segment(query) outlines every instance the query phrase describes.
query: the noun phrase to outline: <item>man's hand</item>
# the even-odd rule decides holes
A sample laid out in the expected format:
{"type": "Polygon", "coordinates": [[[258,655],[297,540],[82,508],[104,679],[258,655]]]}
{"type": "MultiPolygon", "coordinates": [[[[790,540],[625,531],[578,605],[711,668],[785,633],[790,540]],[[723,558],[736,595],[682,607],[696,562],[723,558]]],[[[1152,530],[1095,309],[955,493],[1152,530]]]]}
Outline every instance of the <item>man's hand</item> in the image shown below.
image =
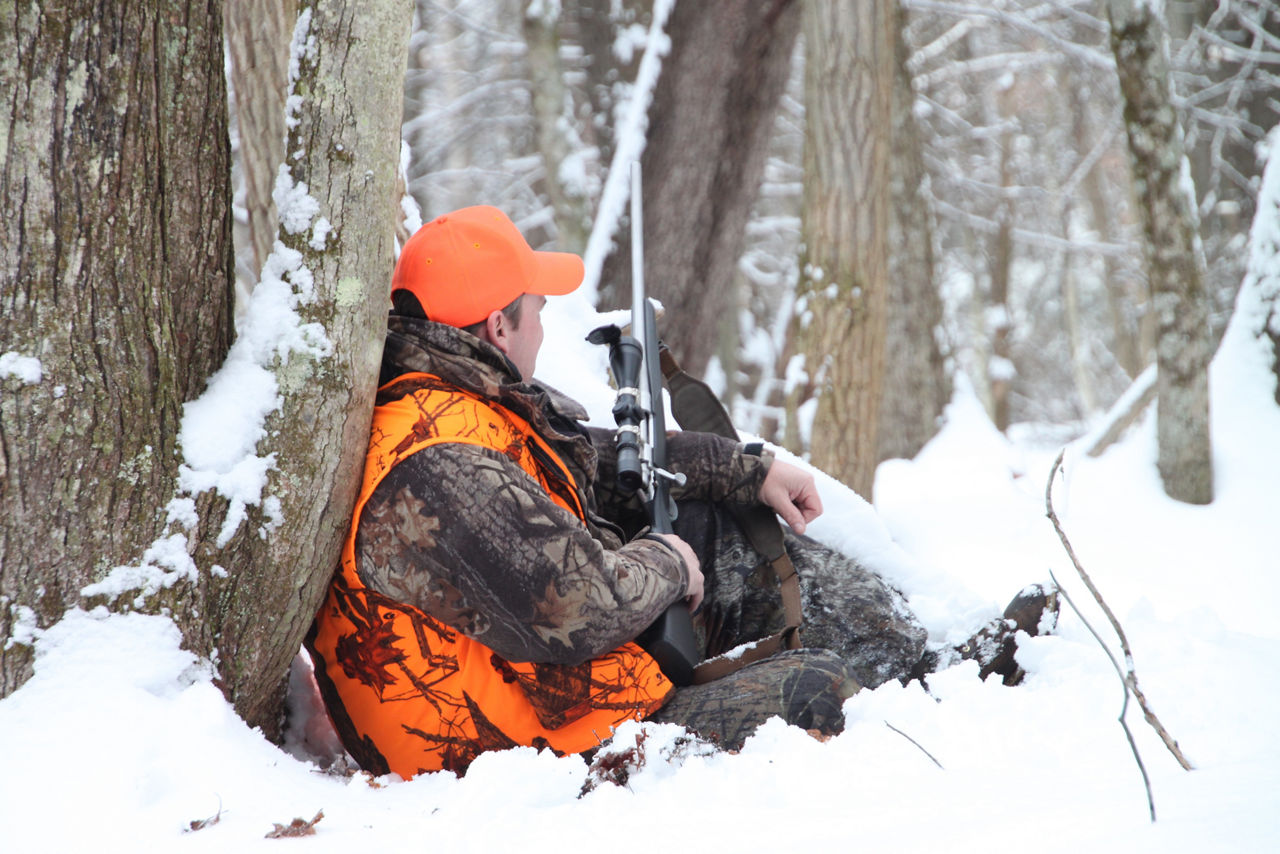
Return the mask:
{"type": "Polygon", "coordinates": [[[683,559],[688,569],[689,578],[685,597],[690,613],[695,612],[702,602],[704,591],[704,576],[700,569],[700,561],[687,542],[675,534],[656,533],[652,535],[659,537],[676,551],[683,559]]]}
{"type": "Polygon", "coordinates": [[[759,500],[771,508],[798,534],[803,534],[807,524],[824,512],[813,476],[801,468],[774,458],[760,490],[759,500]]]}

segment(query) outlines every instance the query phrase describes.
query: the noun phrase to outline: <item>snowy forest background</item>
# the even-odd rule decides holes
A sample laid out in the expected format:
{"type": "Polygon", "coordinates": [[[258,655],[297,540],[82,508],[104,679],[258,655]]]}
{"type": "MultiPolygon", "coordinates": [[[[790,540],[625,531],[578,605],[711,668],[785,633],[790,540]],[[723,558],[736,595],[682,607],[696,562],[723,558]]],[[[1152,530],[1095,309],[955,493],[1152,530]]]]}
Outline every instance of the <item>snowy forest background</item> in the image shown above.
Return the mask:
{"type": "MultiPolygon", "coordinates": [[[[1014,2],[982,4],[903,0],[900,26],[914,98],[906,107],[915,121],[924,171],[919,185],[932,225],[935,287],[943,299],[934,331],[949,371],[963,369],[1001,427],[1033,424],[1067,437],[1111,406],[1153,358],[1154,319],[1146,289],[1140,226],[1133,204],[1120,95],[1103,6],[1093,2],[1014,2]]],[[[584,252],[651,17],[653,3],[479,1],[417,4],[406,91],[405,137],[410,149],[407,187],[427,218],[478,200],[503,206],[537,242],[584,252]],[[536,88],[548,76],[564,81],[555,96],[536,88]]],[[[1184,124],[1207,268],[1209,317],[1215,341],[1221,336],[1243,273],[1244,246],[1261,172],[1257,149],[1277,118],[1280,22],[1269,2],[1169,2],[1166,7],[1176,107],[1184,124]]],[[[727,311],[691,321],[688,327],[718,330],[707,373],[729,402],[741,428],[781,442],[787,434],[785,398],[795,387],[791,317],[796,298],[804,173],[804,43],[798,36],[790,60],[727,311]]]]}
{"type": "MultiPolygon", "coordinates": [[[[1273,521],[1279,467],[1278,171],[1261,183],[1280,107],[1280,11],[1268,0],[827,3],[559,0],[344,4],[230,0],[225,31],[191,3],[182,22],[125,2],[98,24],[70,9],[23,5],[0,32],[0,80],[15,106],[1,119],[0,470],[0,825],[21,851],[42,846],[240,848],[273,821],[328,809],[317,841],[324,850],[423,830],[463,851],[512,844],[495,811],[511,810],[541,851],[599,842],[626,821],[664,822],[697,839],[711,820],[743,851],[862,841],[900,849],[909,826],[921,850],[987,850],[994,814],[1044,850],[1073,850],[1106,837],[1114,850],[1266,850],[1276,838],[1275,601],[1273,521]],[[774,726],[738,756],[715,755],[648,729],[650,765],[624,789],[581,797],[582,761],[518,751],[488,758],[463,780],[433,774],[407,784],[317,773],[335,758],[300,742],[315,709],[281,715],[282,679],[332,564],[354,473],[338,452],[360,447],[394,244],[426,218],[475,202],[504,207],[536,245],[584,253],[589,282],[549,311],[544,378],[580,393],[602,425],[609,413],[602,363],[577,337],[627,296],[625,199],[614,163],[645,162],[646,264],[669,344],[729,402],[738,426],[818,465],[828,516],[814,531],[904,588],[936,643],[963,640],[1024,582],[1071,572],[1043,520],[1043,486],[1053,454],[1070,441],[1063,510],[1136,639],[1148,689],[1199,767],[1185,776],[1146,727],[1135,733],[1151,768],[1164,825],[1147,829],[1142,794],[1113,722],[1117,683],[1086,629],[1068,615],[1059,634],[1020,647],[1028,684],[1009,692],[958,666],[930,685],[867,690],[848,705],[849,732],[825,744],[774,726]],[[1170,501],[1162,430],[1179,364],[1206,381],[1214,352],[1212,504],[1170,501]],[[1154,120],[1173,119],[1194,203],[1182,208],[1144,171],[1134,99],[1155,93],[1154,120]],[[1112,39],[1120,15],[1145,15],[1171,86],[1130,67],[1141,26],[1112,39]],[[782,776],[793,792],[762,811],[778,819],[766,832],[740,820],[742,804],[782,776]],[[866,57],[886,89],[852,92],[830,82],[850,57],[866,57]],[[1160,202],[1191,241],[1155,241],[1143,211],[1160,202]],[[849,215],[833,237],[810,230],[828,194],[849,215]],[[884,321],[879,339],[826,321],[871,316],[884,321]],[[946,774],[892,731],[889,720],[939,753],[946,774]],[[832,269],[847,264],[877,274],[853,287],[832,269]],[[849,180],[814,189],[834,159],[849,180]],[[829,821],[857,802],[859,829],[829,821]]],[[[1161,148],[1153,163],[1181,179],[1181,152],[1161,148]]]]}

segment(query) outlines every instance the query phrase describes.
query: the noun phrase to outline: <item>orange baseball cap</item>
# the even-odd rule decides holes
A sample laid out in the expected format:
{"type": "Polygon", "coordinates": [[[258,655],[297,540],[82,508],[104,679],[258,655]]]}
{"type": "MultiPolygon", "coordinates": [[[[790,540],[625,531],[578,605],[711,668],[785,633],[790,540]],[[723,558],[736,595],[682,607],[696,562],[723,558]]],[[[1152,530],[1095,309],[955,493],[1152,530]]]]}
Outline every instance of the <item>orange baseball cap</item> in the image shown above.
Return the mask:
{"type": "Polygon", "coordinates": [[[459,328],[483,321],[492,311],[504,308],[522,294],[561,295],[574,291],[584,279],[584,262],[576,254],[533,250],[511,220],[498,207],[474,206],[454,211],[425,224],[405,243],[393,276],[392,291],[404,289],[414,294],[429,319],[459,328]]]}

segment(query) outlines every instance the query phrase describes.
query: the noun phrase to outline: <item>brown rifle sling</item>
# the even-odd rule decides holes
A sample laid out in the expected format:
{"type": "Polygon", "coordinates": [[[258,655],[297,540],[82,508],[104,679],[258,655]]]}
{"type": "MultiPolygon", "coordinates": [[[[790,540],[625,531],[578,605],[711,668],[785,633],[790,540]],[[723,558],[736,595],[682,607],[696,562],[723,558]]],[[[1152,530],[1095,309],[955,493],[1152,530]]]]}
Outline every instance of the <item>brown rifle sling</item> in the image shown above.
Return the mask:
{"type": "MultiPolygon", "coordinates": [[[[797,649],[801,647],[799,630],[802,622],[799,576],[785,549],[783,530],[774,512],[768,506],[757,505],[747,508],[730,508],[730,512],[756,551],[768,561],[779,583],[786,624],[781,631],[728,655],[702,662],[694,669],[694,684],[701,684],[721,678],[749,664],[769,657],[783,649],[797,649]]],[[[660,363],[670,395],[672,413],[681,429],[717,434],[737,441],[738,435],[725,408],[706,384],[690,375],[681,368],[667,347],[660,346],[660,363]]]]}

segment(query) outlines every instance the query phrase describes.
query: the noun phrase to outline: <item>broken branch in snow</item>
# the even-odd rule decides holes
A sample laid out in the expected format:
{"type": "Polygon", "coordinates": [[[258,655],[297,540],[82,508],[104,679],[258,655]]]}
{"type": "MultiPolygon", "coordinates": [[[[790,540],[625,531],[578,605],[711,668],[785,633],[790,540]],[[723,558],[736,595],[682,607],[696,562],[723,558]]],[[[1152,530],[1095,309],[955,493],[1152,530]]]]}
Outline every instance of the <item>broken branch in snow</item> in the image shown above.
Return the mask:
{"type": "Polygon", "coordinates": [[[220,795],[219,798],[219,806],[217,812],[213,815],[202,819],[190,821],[187,828],[184,828],[183,832],[192,832],[204,829],[220,822],[222,811],[222,803],[220,795]]]}
{"type": "MultiPolygon", "coordinates": [[[[1107,617],[1118,637],[1125,659],[1126,671],[1121,677],[1126,689],[1126,702],[1131,691],[1142,709],[1146,720],[1155,730],[1174,757],[1185,770],[1192,770],[1193,766],[1185,757],[1177,743],[1157,718],[1139,687],[1134,667],[1132,653],[1125,634],[1119,622],[1080,563],[1060,523],[1052,504],[1052,490],[1054,481],[1062,464],[1065,448],[1058,455],[1051,469],[1046,487],[1046,511],[1075,569],[1107,617]]],[[[1119,673],[1119,665],[1112,656],[1112,661],[1119,673]]],[[[1154,822],[1154,806],[1152,806],[1152,816],[1154,822]]],[[[1072,608],[1079,614],[1073,603],[1072,608]]],[[[1146,773],[1144,768],[1143,775],[1145,780],[1146,773]]]]}
{"type": "Polygon", "coordinates": [[[930,759],[940,769],[945,770],[939,761],[926,749],[913,738],[891,724],[886,719],[884,722],[887,727],[894,732],[900,735],[914,745],[930,759]]]}
{"type": "Polygon", "coordinates": [[[323,810],[317,812],[314,818],[308,821],[296,816],[287,826],[274,822],[274,829],[266,834],[265,838],[273,839],[282,838],[293,838],[312,835],[316,834],[315,825],[324,817],[323,810]]]}

